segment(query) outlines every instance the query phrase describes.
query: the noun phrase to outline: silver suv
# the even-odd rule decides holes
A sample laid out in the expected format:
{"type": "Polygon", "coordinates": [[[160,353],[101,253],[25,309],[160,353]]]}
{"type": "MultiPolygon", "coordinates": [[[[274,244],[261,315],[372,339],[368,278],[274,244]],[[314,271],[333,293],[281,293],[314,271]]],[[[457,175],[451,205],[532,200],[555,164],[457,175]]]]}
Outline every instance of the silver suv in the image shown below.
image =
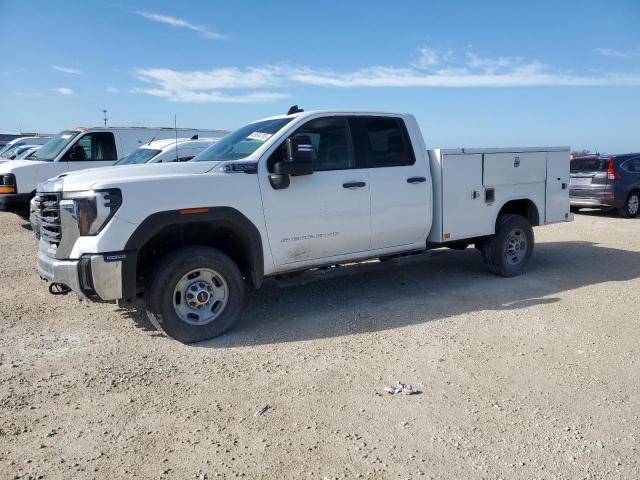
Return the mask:
{"type": "Polygon", "coordinates": [[[570,169],[570,202],[572,211],[576,211],[583,207],[597,208],[608,207],[617,209],[623,218],[632,218],[637,216],[640,210],[640,153],[633,153],[608,157],[594,156],[581,157],[571,160],[570,169]]]}

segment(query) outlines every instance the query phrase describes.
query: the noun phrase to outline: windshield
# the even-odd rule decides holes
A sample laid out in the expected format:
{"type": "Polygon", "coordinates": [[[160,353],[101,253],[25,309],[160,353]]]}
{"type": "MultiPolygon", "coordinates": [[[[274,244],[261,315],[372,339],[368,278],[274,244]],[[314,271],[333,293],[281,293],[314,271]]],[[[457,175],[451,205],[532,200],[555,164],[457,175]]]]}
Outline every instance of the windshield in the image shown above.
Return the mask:
{"type": "Polygon", "coordinates": [[[252,154],[270,138],[283,127],[293,119],[291,118],[279,118],[281,119],[266,120],[249,124],[227,135],[194,157],[193,161],[222,161],[237,160],[245,158],[252,154]]]}
{"type": "Polygon", "coordinates": [[[607,171],[608,165],[608,159],[598,158],[578,158],[570,161],[570,173],[580,173],[603,172],[607,171]]]}
{"type": "Polygon", "coordinates": [[[161,150],[152,149],[144,148],[138,148],[138,149],[127,155],[115,163],[115,165],[142,164],[146,163],[159,154],[161,150]]]}
{"type": "Polygon", "coordinates": [[[59,154],[80,132],[76,131],[62,131],[42,146],[43,147],[30,158],[35,160],[48,161],[53,161],[59,154]]]}
{"type": "Polygon", "coordinates": [[[13,145],[8,145],[0,151],[0,157],[5,158],[10,158],[15,152],[15,150],[19,147],[18,143],[13,145]]]}

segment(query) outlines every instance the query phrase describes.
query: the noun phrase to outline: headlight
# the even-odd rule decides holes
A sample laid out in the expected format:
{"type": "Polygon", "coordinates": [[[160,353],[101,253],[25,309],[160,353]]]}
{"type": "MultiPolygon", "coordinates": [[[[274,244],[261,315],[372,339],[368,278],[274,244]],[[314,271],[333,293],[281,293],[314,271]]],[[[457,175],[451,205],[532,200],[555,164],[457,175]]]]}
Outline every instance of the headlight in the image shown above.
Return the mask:
{"type": "Polygon", "coordinates": [[[122,203],[122,197],[120,189],[110,189],[106,190],[102,190],[74,192],[65,192],[59,208],[68,210],[77,223],[80,236],[90,236],[98,234],[102,228],[106,225],[116,212],[122,203]]]}
{"type": "Polygon", "coordinates": [[[0,175],[0,194],[13,194],[17,193],[15,175],[10,173],[6,174],[0,175]]]}

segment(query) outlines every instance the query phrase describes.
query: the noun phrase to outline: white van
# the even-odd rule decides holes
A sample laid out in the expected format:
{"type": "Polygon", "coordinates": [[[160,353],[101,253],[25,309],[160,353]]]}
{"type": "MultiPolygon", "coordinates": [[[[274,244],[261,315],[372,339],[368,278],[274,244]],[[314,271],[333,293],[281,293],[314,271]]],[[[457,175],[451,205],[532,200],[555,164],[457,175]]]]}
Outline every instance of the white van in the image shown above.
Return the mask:
{"type": "Polygon", "coordinates": [[[173,162],[182,162],[189,161],[199,153],[216,142],[218,138],[200,138],[196,135],[190,138],[166,139],[153,141],[141,146],[121,159],[117,161],[115,165],[124,165],[150,163],[173,162]]]}
{"type": "Polygon", "coordinates": [[[16,148],[25,145],[42,145],[48,142],[52,137],[50,136],[32,136],[28,137],[20,137],[10,141],[0,150],[0,161],[11,159],[11,156],[14,152],[16,148]]]}
{"type": "Polygon", "coordinates": [[[210,137],[222,137],[226,132],[218,130],[181,129],[134,127],[81,127],[62,131],[50,140],[28,160],[14,160],[0,163],[0,211],[14,212],[28,219],[29,211],[29,201],[34,196],[37,184],[65,172],[111,165],[140,146],[154,140],[180,137],[191,137],[195,135],[210,137]]]}

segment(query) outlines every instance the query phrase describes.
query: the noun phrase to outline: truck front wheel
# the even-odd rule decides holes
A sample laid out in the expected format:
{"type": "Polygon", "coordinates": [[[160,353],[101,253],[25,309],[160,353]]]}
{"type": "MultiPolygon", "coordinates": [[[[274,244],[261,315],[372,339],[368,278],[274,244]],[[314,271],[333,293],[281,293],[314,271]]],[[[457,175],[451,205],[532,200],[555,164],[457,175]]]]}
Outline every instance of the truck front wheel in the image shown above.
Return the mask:
{"type": "Polygon", "coordinates": [[[529,221],[524,216],[513,214],[507,214],[499,217],[497,222],[495,235],[484,238],[481,247],[483,260],[491,272],[506,277],[513,277],[521,274],[526,266],[533,252],[534,242],[533,230],[529,221]]]}
{"type": "Polygon", "coordinates": [[[157,266],[145,290],[145,306],[147,314],[152,323],[158,323],[169,336],[183,343],[193,343],[219,336],[230,328],[237,318],[242,306],[244,294],[244,285],[241,273],[233,260],[219,250],[206,247],[187,247],[175,251],[166,256],[157,266]]]}

